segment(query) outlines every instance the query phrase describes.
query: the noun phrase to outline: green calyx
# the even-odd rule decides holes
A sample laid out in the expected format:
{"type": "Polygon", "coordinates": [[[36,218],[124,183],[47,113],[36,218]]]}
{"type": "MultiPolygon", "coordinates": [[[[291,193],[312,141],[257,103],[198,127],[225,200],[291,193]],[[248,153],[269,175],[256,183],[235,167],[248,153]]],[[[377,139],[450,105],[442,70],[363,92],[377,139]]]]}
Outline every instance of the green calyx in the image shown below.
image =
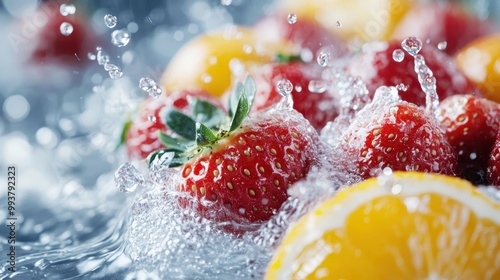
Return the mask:
{"type": "Polygon", "coordinates": [[[303,62],[305,61],[301,58],[300,54],[290,54],[278,53],[275,58],[278,63],[281,64],[289,64],[295,62],[303,62]]]}
{"type": "Polygon", "coordinates": [[[159,131],[159,140],[166,148],[151,153],[148,157],[148,162],[150,165],[165,153],[172,152],[174,156],[170,161],[161,164],[170,167],[174,167],[182,165],[191,158],[200,153],[205,149],[209,148],[219,140],[227,137],[230,133],[238,128],[249,113],[256,93],[256,86],[254,81],[251,77],[247,77],[244,84],[238,82],[235,92],[229,97],[229,105],[228,116],[216,106],[206,101],[198,99],[188,99],[192,112],[192,116],[188,116],[174,108],[167,108],[161,114],[161,119],[173,134],[172,136],[159,131]]]}

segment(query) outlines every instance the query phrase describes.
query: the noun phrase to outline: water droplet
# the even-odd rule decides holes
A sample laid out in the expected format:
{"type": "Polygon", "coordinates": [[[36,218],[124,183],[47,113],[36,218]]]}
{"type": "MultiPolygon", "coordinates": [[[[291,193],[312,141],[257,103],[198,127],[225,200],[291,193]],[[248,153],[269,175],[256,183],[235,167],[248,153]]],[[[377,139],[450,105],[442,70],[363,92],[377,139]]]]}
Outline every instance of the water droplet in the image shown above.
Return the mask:
{"type": "Polygon", "coordinates": [[[97,61],[99,65],[103,65],[109,62],[109,57],[107,53],[101,49],[99,49],[97,53],[97,61]]]}
{"type": "Polygon", "coordinates": [[[290,13],[287,18],[289,24],[293,24],[297,22],[297,15],[292,13],[290,13]]]}
{"type": "Polygon", "coordinates": [[[73,31],[73,27],[70,23],[66,22],[62,22],[60,26],[60,31],[62,35],[67,36],[71,35],[73,31]]]}
{"type": "Polygon", "coordinates": [[[408,86],[402,83],[401,83],[397,85],[396,84],[396,89],[399,91],[406,91],[408,90],[408,86]]]}
{"type": "Polygon", "coordinates": [[[72,4],[61,4],[60,7],[60,14],[64,16],[66,16],[70,15],[75,14],[76,10],[76,7],[72,4]]]}
{"type": "Polygon", "coordinates": [[[420,202],[420,199],[417,197],[408,197],[404,199],[404,203],[409,213],[415,212],[418,210],[420,202]]]}
{"type": "Polygon", "coordinates": [[[130,32],[128,30],[124,29],[120,30],[116,30],[112,32],[111,36],[111,40],[112,44],[118,47],[122,47],[127,45],[129,43],[131,36],[130,32]]]}
{"type": "Polygon", "coordinates": [[[117,70],[120,68],[115,65],[110,63],[105,63],[104,66],[105,71],[110,71],[117,70]]]}
{"type": "Polygon", "coordinates": [[[110,14],[106,14],[104,17],[104,21],[105,25],[109,28],[114,28],[117,24],[117,17],[110,14]]]}
{"type": "Polygon", "coordinates": [[[238,212],[241,214],[245,214],[246,210],[245,209],[241,207],[241,208],[238,209],[238,212]]]}
{"type": "Polygon", "coordinates": [[[289,96],[291,93],[293,89],[293,85],[292,84],[289,80],[285,79],[278,81],[277,86],[276,84],[276,89],[280,95],[285,96],[289,96]]]}
{"type": "Polygon", "coordinates": [[[475,153],[470,153],[469,157],[470,157],[471,160],[475,160],[477,158],[477,154],[475,153]]]}
{"type": "Polygon", "coordinates": [[[382,172],[383,172],[383,175],[387,176],[391,176],[393,174],[393,170],[389,167],[385,167],[382,172]]]}
{"type": "Polygon", "coordinates": [[[402,62],[404,60],[405,54],[403,50],[399,49],[395,49],[393,52],[392,57],[394,61],[398,62],[402,62]]]}
{"type": "Polygon", "coordinates": [[[387,103],[398,102],[401,100],[397,89],[393,87],[382,86],[376,89],[373,99],[373,102],[383,102],[387,103]]]}
{"type": "Polygon", "coordinates": [[[232,0],[220,0],[221,5],[226,6],[230,6],[232,4],[232,0]]]}
{"type": "Polygon", "coordinates": [[[295,89],[297,92],[301,92],[302,91],[302,87],[300,85],[296,85],[295,88],[295,89]]]}
{"type": "Polygon", "coordinates": [[[419,51],[420,51],[422,47],[422,43],[421,40],[416,37],[412,36],[410,36],[402,41],[401,45],[403,49],[413,56],[417,55],[419,51]]]}
{"type": "Polygon", "coordinates": [[[341,22],[337,20],[336,22],[336,26],[339,27],[343,26],[342,25],[341,22]]]}
{"type": "Polygon", "coordinates": [[[151,96],[155,98],[159,97],[162,93],[162,91],[160,87],[158,86],[154,80],[148,77],[144,77],[140,79],[139,83],[140,89],[146,92],[151,96]]]}
{"type": "Polygon", "coordinates": [[[402,185],[400,184],[394,184],[391,189],[391,193],[395,195],[400,194],[402,191],[402,185]]]}
{"type": "Polygon", "coordinates": [[[118,79],[122,77],[123,76],[123,72],[120,68],[114,70],[108,71],[109,76],[113,79],[118,79]]]}
{"type": "Polygon", "coordinates": [[[327,48],[322,48],[319,53],[317,57],[317,61],[320,66],[325,67],[327,66],[331,59],[331,53],[329,49],[327,48]]]}
{"type": "Polygon", "coordinates": [[[143,176],[132,164],[128,163],[124,163],[117,170],[114,175],[115,184],[119,190],[119,191],[124,192],[131,192],[135,191],[137,187],[142,185],[146,182],[143,176]]]}
{"type": "Polygon", "coordinates": [[[96,55],[90,52],[87,54],[88,59],[94,61],[92,60],[96,60],[97,56],[96,58],[96,55]]]}
{"type": "Polygon", "coordinates": [[[149,115],[148,118],[149,121],[153,123],[156,123],[157,118],[153,115],[149,115]]]}
{"type": "Polygon", "coordinates": [[[326,91],[327,89],[327,83],[323,80],[311,80],[308,85],[308,90],[313,93],[322,93],[326,91]]]}
{"type": "Polygon", "coordinates": [[[441,42],[439,42],[437,46],[439,50],[445,50],[447,46],[447,42],[445,41],[441,42]]]}

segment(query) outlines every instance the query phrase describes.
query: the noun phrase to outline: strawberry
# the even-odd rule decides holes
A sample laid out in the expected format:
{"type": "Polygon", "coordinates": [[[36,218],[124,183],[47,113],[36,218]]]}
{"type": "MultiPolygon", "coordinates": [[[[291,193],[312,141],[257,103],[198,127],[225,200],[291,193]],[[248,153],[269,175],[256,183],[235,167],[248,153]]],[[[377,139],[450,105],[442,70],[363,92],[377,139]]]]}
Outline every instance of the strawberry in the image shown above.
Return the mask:
{"type": "Polygon", "coordinates": [[[423,41],[427,41],[432,45],[436,46],[440,43],[446,42],[446,47],[442,50],[447,54],[452,55],[474,39],[481,37],[493,32],[493,24],[480,19],[465,9],[460,4],[447,2],[442,3],[432,3],[416,5],[406,14],[396,27],[391,37],[395,39],[401,40],[409,36],[414,36],[419,38],[423,41]]]}
{"type": "Polygon", "coordinates": [[[277,103],[281,100],[281,96],[278,92],[276,86],[280,80],[288,80],[293,86],[292,94],[294,102],[294,108],[304,116],[311,124],[315,128],[319,131],[325,126],[328,121],[333,121],[338,115],[338,111],[336,108],[336,100],[329,92],[319,93],[314,93],[309,90],[308,86],[311,81],[316,80],[321,80],[321,68],[317,65],[306,64],[302,62],[294,62],[290,63],[281,63],[269,64],[259,69],[259,75],[255,75],[259,90],[256,95],[254,103],[254,110],[257,111],[271,106],[277,103]]]}
{"type": "Polygon", "coordinates": [[[455,95],[447,98],[440,103],[438,109],[438,119],[443,129],[450,144],[451,144],[458,156],[458,172],[460,177],[467,179],[476,184],[486,184],[485,174],[488,162],[488,158],[500,128],[500,105],[490,100],[469,95],[455,95]]]}
{"type": "Polygon", "coordinates": [[[437,124],[421,107],[405,101],[387,100],[387,96],[394,96],[394,90],[384,87],[378,90],[373,101],[362,109],[355,117],[347,130],[340,139],[340,151],[346,153],[346,162],[354,162],[354,173],[365,179],[376,175],[387,166],[395,171],[417,171],[438,173],[455,176],[457,160],[455,153],[437,124]]]}
{"type": "Polygon", "coordinates": [[[133,120],[126,123],[122,135],[122,142],[126,144],[129,159],[145,159],[152,152],[165,147],[158,138],[160,132],[167,133],[168,129],[160,119],[160,112],[167,107],[173,107],[185,112],[189,111],[189,107],[188,98],[200,98],[205,100],[209,100],[221,108],[223,107],[216,99],[202,92],[196,92],[180,91],[167,95],[162,95],[156,99],[152,98],[146,99],[140,107],[137,114],[133,120]]]}
{"type": "MultiPolygon", "coordinates": [[[[401,84],[406,86],[407,90],[400,93],[402,99],[421,106],[425,106],[425,95],[422,90],[414,69],[414,59],[410,55],[406,54],[402,62],[396,62],[393,58],[393,52],[397,49],[401,49],[401,41],[392,41],[390,42],[379,42],[366,44],[363,48],[349,63],[346,68],[348,73],[355,76],[360,76],[365,83],[372,96],[377,88],[381,86],[395,86],[401,84]]],[[[475,86],[457,68],[453,59],[433,46],[424,44],[420,52],[425,59],[427,65],[432,71],[437,82],[437,86],[436,90],[441,100],[449,96],[457,94],[468,94],[481,95],[479,89],[475,86]]]]}
{"type": "Polygon", "coordinates": [[[489,183],[494,185],[498,187],[500,190],[500,133],[499,133],[495,142],[493,146],[491,154],[489,158],[489,161],[487,171],[487,176],[489,183]]]}
{"type": "MultiPolygon", "coordinates": [[[[180,177],[177,189],[191,195],[197,202],[195,208],[202,216],[220,222],[229,222],[234,221],[246,225],[266,221],[277,211],[288,196],[287,189],[295,182],[306,176],[318,154],[316,143],[318,135],[306,120],[296,110],[281,108],[257,112],[252,118],[247,118],[255,92],[255,84],[252,79],[246,79],[245,86],[239,84],[236,91],[237,98],[231,98],[228,122],[206,118],[211,123],[221,123],[210,128],[175,110],[167,110],[164,115],[167,126],[182,137],[178,139],[171,137],[161,137],[168,148],[150,156],[150,164],[166,151],[174,152],[175,156],[168,166],[181,166],[180,177]]],[[[182,206],[188,204],[181,201],[182,206]]]]}

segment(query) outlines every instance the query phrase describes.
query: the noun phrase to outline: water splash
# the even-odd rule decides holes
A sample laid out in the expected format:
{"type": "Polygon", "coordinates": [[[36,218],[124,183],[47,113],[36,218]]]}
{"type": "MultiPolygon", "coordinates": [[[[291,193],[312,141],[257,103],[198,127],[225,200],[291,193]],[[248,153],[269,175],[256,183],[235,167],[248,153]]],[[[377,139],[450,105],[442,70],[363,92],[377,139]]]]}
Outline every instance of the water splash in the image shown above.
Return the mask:
{"type": "Polygon", "coordinates": [[[127,162],[121,165],[116,171],[114,177],[116,186],[120,192],[134,192],[138,186],[141,186],[145,184],[145,180],[143,175],[130,163],[127,162]]]}
{"type": "Polygon", "coordinates": [[[291,94],[293,90],[293,85],[290,81],[286,79],[281,79],[276,85],[276,89],[278,93],[282,96],[282,98],[276,107],[279,109],[292,109],[293,107],[293,99],[291,94]]]}
{"type": "Polygon", "coordinates": [[[332,54],[330,48],[331,47],[325,47],[321,48],[317,56],[317,62],[321,67],[325,67],[328,66],[328,65],[332,59],[332,54]]]}
{"type": "Polygon", "coordinates": [[[394,61],[398,62],[402,62],[404,59],[405,55],[404,51],[400,49],[397,49],[393,51],[392,57],[394,61]]]}
{"type": "Polygon", "coordinates": [[[157,98],[162,94],[162,90],[157,84],[154,80],[148,77],[142,77],[139,82],[139,86],[141,89],[142,90],[147,93],[152,97],[157,98]]]}
{"type": "Polygon", "coordinates": [[[402,41],[401,45],[403,49],[413,56],[417,55],[420,51],[422,47],[422,43],[421,40],[416,37],[412,36],[410,36],[402,41]]]}
{"type": "Polygon", "coordinates": [[[328,90],[328,85],[326,81],[322,80],[311,80],[308,85],[308,90],[313,93],[323,93],[328,90]]]}

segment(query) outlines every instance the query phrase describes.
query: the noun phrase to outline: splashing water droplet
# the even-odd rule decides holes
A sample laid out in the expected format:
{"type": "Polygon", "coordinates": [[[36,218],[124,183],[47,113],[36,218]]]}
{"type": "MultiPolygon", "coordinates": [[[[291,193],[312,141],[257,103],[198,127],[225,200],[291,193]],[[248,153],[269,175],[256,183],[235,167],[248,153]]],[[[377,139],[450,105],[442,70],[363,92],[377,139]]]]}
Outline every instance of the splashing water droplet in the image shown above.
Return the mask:
{"type": "Polygon", "coordinates": [[[439,50],[445,50],[447,46],[447,42],[445,41],[439,43],[438,44],[437,46],[439,50]]]}
{"type": "Polygon", "coordinates": [[[75,14],[76,10],[76,7],[72,4],[61,4],[60,7],[60,14],[64,16],[72,15],[75,14]]]}
{"type": "Polygon", "coordinates": [[[220,0],[221,5],[226,6],[230,6],[232,4],[232,0],[220,0]]]}
{"type": "Polygon", "coordinates": [[[149,115],[148,118],[149,121],[153,123],[156,123],[157,118],[153,115],[149,115]]]}
{"type": "Polygon", "coordinates": [[[70,23],[66,22],[62,22],[60,26],[60,31],[62,35],[67,36],[71,35],[73,31],[73,27],[70,23]]]}
{"type": "Polygon", "coordinates": [[[394,61],[398,62],[402,62],[404,60],[405,54],[403,50],[399,49],[395,49],[393,52],[392,57],[394,61]]]}
{"type": "Polygon", "coordinates": [[[114,175],[115,184],[119,191],[124,192],[131,192],[135,191],[137,187],[142,185],[146,182],[143,176],[132,164],[128,163],[123,163],[117,170],[114,175]]]}
{"type": "Polygon", "coordinates": [[[124,29],[120,30],[116,30],[112,32],[111,36],[111,40],[112,44],[118,47],[122,47],[127,45],[129,43],[131,36],[130,32],[128,30],[124,29]]]}
{"type": "Polygon", "coordinates": [[[311,80],[308,85],[308,90],[313,93],[324,93],[327,89],[327,83],[323,80],[311,80]]]}
{"type": "Polygon", "coordinates": [[[399,95],[398,91],[396,87],[392,87],[382,86],[376,89],[373,99],[373,102],[388,102],[390,103],[395,102],[399,102],[401,99],[399,95]]]}
{"type": "Polygon", "coordinates": [[[302,92],[302,86],[298,85],[296,85],[295,88],[296,92],[302,92]]]}
{"type": "Polygon", "coordinates": [[[103,65],[109,62],[109,57],[107,53],[101,49],[99,49],[97,53],[97,61],[99,65],[103,65]]]}
{"type": "Polygon", "coordinates": [[[331,60],[331,51],[327,48],[322,48],[319,53],[317,57],[317,63],[322,67],[326,67],[331,60]]]}
{"type": "Polygon", "coordinates": [[[293,85],[292,84],[289,80],[285,79],[278,81],[277,86],[276,84],[276,89],[280,95],[285,96],[289,96],[291,93],[293,89],[293,85]]]}
{"type": "Polygon", "coordinates": [[[417,55],[420,51],[422,47],[422,43],[421,40],[416,37],[412,36],[403,40],[401,44],[402,48],[406,51],[411,55],[413,56],[417,55]]]}
{"type": "Polygon", "coordinates": [[[394,184],[391,189],[391,193],[395,195],[397,195],[401,193],[402,192],[402,188],[403,188],[401,184],[394,184]]]}
{"type": "Polygon", "coordinates": [[[336,26],[339,27],[343,26],[342,25],[341,22],[337,20],[336,22],[336,26]]]}
{"type": "Polygon", "coordinates": [[[123,76],[123,72],[122,70],[118,68],[119,69],[113,69],[115,70],[108,71],[109,76],[113,79],[118,79],[122,77],[123,76]]]}
{"type": "Polygon", "coordinates": [[[415,65],[414,66],[414,70],[417,75],[418,79],[422,89],[426,96],[426,112],[431,115],[435,116],[437,113],[437,108],[439,104],[439,98],[436,89],[436,79],[433,75],[432,70],[427,66],[424,58],[420,53],[414,56],[415,65]]]}
{"type": "Polygon", "coordinates": [[[396,89],[399,91],[406,91],[408,90],[408,86],[402,83],[401,83],[397,85],[396,84],[396,89]]]}
{"type": "Polygon", "coordinates": [[[297,15],[292,13],[290,13],[287,18],[289,24],[293,24],[297,22],[297,15]]]}
{"type": "Polygon", "coordinates": [[[117,70],[120,68],[115,65],[110,63],[105,63],[104,66],[105,71],[110,71],[117,70]]]}
{"type": "Polygon", "coordinates": [[[104,21],[105,25],[109,28],[114,28],[117,24],[118,21],[116,16],[114,16],[110,14],[106,14],[104,17],[104,21]]]}
{"type": "Polygon", "coordinates": [[[144,77],[140,79],[139,84],[140,88],[151,96],[155,98],[159,97],[162,93],[162,91],[160,87],[158,86],[154,80],[148,77],[144,77]]]}

